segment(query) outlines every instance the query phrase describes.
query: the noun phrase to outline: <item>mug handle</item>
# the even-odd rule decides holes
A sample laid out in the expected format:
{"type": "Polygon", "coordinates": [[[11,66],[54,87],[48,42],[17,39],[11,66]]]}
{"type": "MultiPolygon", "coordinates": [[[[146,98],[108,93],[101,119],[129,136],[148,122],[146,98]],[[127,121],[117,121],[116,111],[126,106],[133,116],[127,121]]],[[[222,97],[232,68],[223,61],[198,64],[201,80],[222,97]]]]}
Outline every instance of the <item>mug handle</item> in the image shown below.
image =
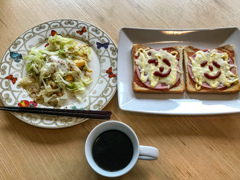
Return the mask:
{"type": "Polygon", "coordinates": [[[159,153],[158,149],[154,147],[149,146],[145,146],[141,145],[139,147],[139,155],[138,159],[143,160],[154,160],[158,159],[159,153]]]}

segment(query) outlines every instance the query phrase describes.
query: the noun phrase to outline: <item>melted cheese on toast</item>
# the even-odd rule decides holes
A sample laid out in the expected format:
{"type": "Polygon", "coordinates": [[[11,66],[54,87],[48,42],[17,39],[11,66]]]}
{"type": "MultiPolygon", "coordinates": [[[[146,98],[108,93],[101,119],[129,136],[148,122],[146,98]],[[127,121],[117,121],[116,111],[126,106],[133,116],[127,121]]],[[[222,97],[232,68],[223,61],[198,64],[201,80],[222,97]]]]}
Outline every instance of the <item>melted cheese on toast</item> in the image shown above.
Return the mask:
{"type": "Polygon", "coordinates": [[[177,78],[177,73],[179,72],[181,73],[178,67],[179,63],[177,59],[178,52],[177,51],[173,51],[170,53],[165,50],[159,49],[161,50],[149,49],[151,48],[142,49],[144,48],[139,48],[137,52],[135,53],[135,57],[137,57],[136,61],[135,59],[136,64],[139,68],[141,74],[140,79],[144,84],[148,80],[150,81],[150,85],[153,89],[158,83],[162,83],[168,85],[168,87],[170,87],[176,84],[177,78]],[[154,75],[154,72],[159,71],[161,66],[162,71],[161,73],[166,73],[170,70],[170,74],[165,77],[161,77],[154,75]],[[158,62],[154,63],[149,63],[149,59],[150,60],[154,59],[158,62]],[[163,59],[167,59],[170,63],[170,65],[163,61],[163,59]]]}
{"type": "Polygon", "coordinates": [[[200,90],[203,84],[203,82],[205,82],[213,88],[217,88],[220,84],[221,85],[228,87],[232,85],[234,83],[239,82],[239,79],[237,75],[230,71],[232,67],[237,67],[233,64],[229,64],[229,58],[227,53],[220,53],[215,49],[213,50],[209,50],[205,52],[200,50],[195,53],[196,54],[195,58],[189,57],[191,64],[190,63],[187,65],[191,66],[192,71],[194,80],[196,81],[195,88],[198,90],[200,90]]]}

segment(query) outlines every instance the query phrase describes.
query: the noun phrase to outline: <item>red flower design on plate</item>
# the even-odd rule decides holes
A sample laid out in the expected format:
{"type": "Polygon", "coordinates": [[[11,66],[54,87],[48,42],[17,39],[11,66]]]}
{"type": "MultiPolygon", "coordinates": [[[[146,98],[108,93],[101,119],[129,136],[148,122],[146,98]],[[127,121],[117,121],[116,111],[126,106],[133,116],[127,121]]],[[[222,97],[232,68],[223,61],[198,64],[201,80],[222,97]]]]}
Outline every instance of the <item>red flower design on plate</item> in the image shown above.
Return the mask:
{"type": "Polygon", "coordinates": [[[82,29],[82,30],[75,31],[80,35],[83,35],[83,33],[87,32],[86,29],[85,25],[82,29]]]}
{"type": "Polygon", "coordinates": [[[18,103],[18,106],[21,107],[36,107],[38,105],[35,101],[31,101],[24,100],[20,101],[20,103],[18,103]]]}
{"type": "Polygon", "coordinates": [[[10,76],[5,77],[5,79],[11,80],[12,83],[15,84],[17,80],[17,77],[13,77],[13,75],[8,75],[10,76]]]}
{"type": "Polygon", "coordinates": [[[115,75],[112,71],[112,67],[111,67],[105,72],[109,74],[108,76],[109,78],[116,77],[116,73],[115,75]]]}

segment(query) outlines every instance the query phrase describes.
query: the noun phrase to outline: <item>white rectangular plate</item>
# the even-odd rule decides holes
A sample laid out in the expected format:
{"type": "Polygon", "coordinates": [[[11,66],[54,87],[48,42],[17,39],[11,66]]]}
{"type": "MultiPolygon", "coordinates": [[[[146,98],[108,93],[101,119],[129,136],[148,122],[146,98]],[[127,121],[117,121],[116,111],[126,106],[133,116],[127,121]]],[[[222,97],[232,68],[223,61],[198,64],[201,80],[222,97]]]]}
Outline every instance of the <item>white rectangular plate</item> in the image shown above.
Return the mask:
{"type": "Polygon", "coordinates": [[[151,29],[129,28],[122,28],[119,35],[118,64],[118,100],[120,109],[127,111],[141,112],[158,114],[193,115],[214,114],[233,113],[240,112],[240,98],[239,93],[235,94],[190,94],[186,92],[182,94],[149,94],[135,93],[132,88],[133,72],[133,68],[131,50],[133,44],[143,44],[155,48],[160,48],[179,45],[184,46],[191,45],[201,49],[209,49],[214,48],[228,44],[233,44],[235,48],[236,63],[238,68],[238,74],[240,74],[240,53],[240,33],[239,28],[231,27],[229,28],[203,29],[175,30],[151,29]]]}

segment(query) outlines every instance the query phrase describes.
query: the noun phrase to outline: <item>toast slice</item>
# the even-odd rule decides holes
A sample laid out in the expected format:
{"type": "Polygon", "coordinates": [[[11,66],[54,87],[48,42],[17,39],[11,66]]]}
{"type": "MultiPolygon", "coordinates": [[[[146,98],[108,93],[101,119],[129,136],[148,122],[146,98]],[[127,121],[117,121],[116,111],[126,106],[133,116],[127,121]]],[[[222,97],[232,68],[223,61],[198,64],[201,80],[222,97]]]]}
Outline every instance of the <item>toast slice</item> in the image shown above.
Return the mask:
{"type": "Polygon", "coordinates": [[[186,88],[187,92],[192,93],[236,93],[240,91],[240,87],[235,58],[234,45],[227,45],[213,49],[199,49],[195,47],[189,46],[184,47],[183,53],[184,55],[185,76],[186,82],[186,88]]]}
{"type": "Polygon", "coordinates": [[[161,49],[155,49],[139,44],[134,44],[132,48],[133,70],[133,88],[134,92],[147,93],[184,93],[185,87],[183,76],[183,59],[182,48],[181,46],[169,47],[161,49]]]}

